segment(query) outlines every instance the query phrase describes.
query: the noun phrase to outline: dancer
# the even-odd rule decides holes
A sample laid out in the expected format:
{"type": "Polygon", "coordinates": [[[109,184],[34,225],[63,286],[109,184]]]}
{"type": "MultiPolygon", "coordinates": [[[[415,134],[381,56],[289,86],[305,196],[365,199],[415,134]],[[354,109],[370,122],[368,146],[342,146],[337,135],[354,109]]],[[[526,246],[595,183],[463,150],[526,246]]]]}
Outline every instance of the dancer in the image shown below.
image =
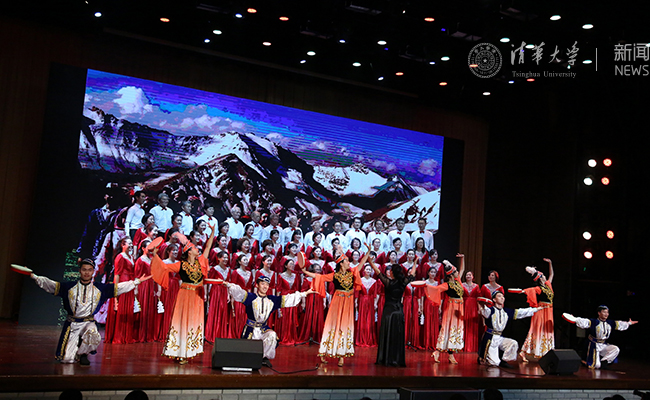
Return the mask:
{"type": "MultiPolygon", "coordinates": [[[[207,342],[212,343],[218,338],[230,338],[230,331],[228,325],[228,314],[229,310],[228,303],[229,301],[227,289],[222,285],[213,284],[210,289],[209,300],[208,313],[206,325],[206,334],[205,338],[207,342]]],[[[213,279],[220,279],[226,281],[231,281],[231,272],[229,266],[229,255],[225,250],[221,250],[215,256],[219,263],[211,268],[208,274],[208,278],[213,279]]]]}
{"type": "MultiPolygon", "coordinates": [[[[156,284],[153,280],[149,280],[140,284],[136,290],[136,300],[139,304],[140,312],[136,314],[135,318],[136,322],[134,328],[134,337],[136,341],[141,343],[154,341],[155,323],[155,319],[157,312],[157,298],[155,295],[155,288],[156,284]]],[[[139,254],[142,254],[136,261],[134,269],[135,271],[135,276],[147,276],[151,275],[151,268],[150,263],[153,256],[153,249],[148,247],[151,241],[148,237],[140,242],[140,246],[139,254]]]]}
{"type": "MultiPolygon", "coordinates": [[[[136,343],[133,333],[133,329],[135,322],[134,308],[135,296],[134,292],[129,291],[123,295],[112,298],[109,303],[108,315],[106,327],[105,343],[136,343]]],[[[115,266],[114,279],[115,283],[130,281],[134,279],[133,243],[129,237],[124,237],[118,243],[115,252],[121,251],[115,258],[114,265],[115,266]]]]}
{"type": "Polygon", "coordinates": [[[481,336],[479,332],[482,332],[480,317],[478,313],[478,306],[477,299],[479,296],[480,289],[478,284],[473,281],[474,276],[472,271],[467,271],[465,275],[465,282],[463,283],[464,293],[464,321],[465,335],[464,340],[465,346],[464,350],[467,352],[474,352],[478,351],[478,347],[481,336]]]}
{"type": "MultiPolygon", "coordinates": [[[[440,328],[440,305],[434,305],[432,301],[426,296],[422,296],[419,300],[423,303],[424,325],[424,341],[423,346],[425,350],[435,350],[440,328]]],[[[425,284],[434,287],[439,285],[440,283],[438,279],[438,268],[434,267],[430,267],[427,273],[428,278],[425,280],[425,284]]]]}
{"type": "MultiPolygon", "coordinates": [[[[299,336],[300,343],[308,343],[315,342],[322,337],[325,313],[325,303],[326,299],[321,298],[317,293],[312,293],[305,297],[304,315],[302,319],[302,324],[299,336]]],[[[320,247],[314,247],[311,252],[311,258],[305,267],[310,272],[318,274],[323,274],[324,260],[321,260],[322,250],[320,247]]],[[[309,289],[312,285],[313,278],[306,276],[304,277],[301,291],[309,289]]],[[[319,234],[314,237],[323,236],[319,234]]]]}
{"type": "MultiPolygon", "coordinates": [[[[344,252],[344,248],[339,245],[335,254],[336,269],[334,273],[324,274],[315,274],[304,269],[304,256],[299,252],[299,264],[303,269],[303,273],[307,276],[314,278],[313,287],[322,297],[326,297],[325,290],[325,282],[333,282],[335,290],[326,319],[322,338],[320,343],[319,354],[322,363],[327,363],[326,356],[339,358],[338,364],[341,368],[344,364],[344,358],[354,356],[354,289],[359,290],[362,285],[358,270],[350,267],[350,263],[344,252]]],[[[360,265],[365,265],[368,257],[368,253],[360,260],[360,265]]]]}
{"type": "Polygon", "coordinates": [[[524,362],[528,362],[527,356],[537,360],[543,356],[550,350],[554,349],[554,331],[553,304],[554,292],[552,286],[552,282],[554,275],[552,261],[547,258],[543,260],[549,264],[549,273],[548,280],[543,273],[538,271],[533,267],[526,267],[526,271],[533,275],[533,280],[538,286],[528,288],[523,290],[527,297],[527,301],[530,307],[542,307],[541,311],[535,314],[532,318],[528,334],[521,349],[520,356],[524,362]]]}
{"type": "Polygon", "coordinates": [[[287,295],[278,296],[268,295],[269,286],[270,282],[268,277],[262,275],[257,278],[256,284],[257,286],[257,294],[249,292],[234,283],[229,283],[222,280],[216,280],[226,286],[231,297],[236,301],[243,304],[246,310],[247,320],[241,335],[242,339],[262,340],[263,344],[263,360],[262,365],[271,368],[270,360],[275,358],[275,350],[277,346],[278,337],[276,333],[268,327],[267,322],[268,318],[273,311],[283,308],[289,308],[297,306],[305,296],[316,292],[312,290],[301,292],[297,292],[287,295]]]}
{"type": "Polygon", "coordinates": [[[51,294],[61,297],[64,308],[68,314],[63,326],[56,352],[56,359],[64,363],[74,363],[78,360],[80,364],[85,366],[90,365],[87,354],[95,354],[97,348],[101,342],[101,337],[94,320],[94,316],[107,299],[116,296],[132,291],[142,282],[148,280],[152,276],[143,276],[130,281],[124,281],[117,284],[105,284],[92,282],[95,269],[94,261],[90,259],[85,259],[80,262],[80,277],[79,281],[56,282],[46,277],[36,275],[32,273],[30,276],[40,288],[51,294]]]}
{"type": "MultiPolygon", "coordinates": [[[[231,271],[231,282],[236,284],[246,290],[250,292],[253,288],[255,280],[255,274],[251,271],[247,269],[250,257],[244,253],[239,256],[235,256],[235,267],[231,271]]],[[[232,309],[232,314],[229,321],[230,331],[230,337],[235,338],[239,337],[246,322],[246,311],[244,305],[237,303],[231,303],[232,309]]]]}
{"type": "Polygon", "coordinates": [[[438,286],[425,286],[426,289],[425,294],[436,305],[441,304],[441,293],[444,292],[448,295],[444,306],[442,321],[435,350],[431,355],[434,359],[436,363],[440,362],[440,352],[448,352],[449,356],[448,358],[450,363],[454,364],[458,363],[454,356],[454,353],[464,348],[464,326],[463,315],[464,311],[463,298],[464,290],[459,277],[464,273],[464,255],[459,253],[456,258],[460,258],[460,271],[447,260],[443,260],[445,277],[445,282],[438,286]]]}
{"type": "Polygon", "coordinates": [[[362,347],[375,347],[377,344],[376,327],[376,323],[375,319],[376,311],[377,290],[376,279],[372,277],[373,269],[367,264],[363,269],[364,274],[361,278],[362,285],[361,290],[355,291],[355,303],[357,311],[357,318],[355,332],[355,345],[362,347]]]}
{"type": "MultiPolygon", "coordinates": [[[[278,310],[276,321],[276,325],[277,335],[281,344],[286,345],[294,345],[300,342],[298,338],[298,309],[292,308],[285,310],[278,310]]],[[[291,259],[287,258],[284,262],[284,272],[277,274],[277,283],[276,290],[279,295],[289,295],[300,291],[302,284],[300,275],[294,272],[295,262],[291,259]]]]}
{"type": "Polygon", "coordinates": [[[203,344],[205,331],[204,326],[204,293],[203,280],[208,274],[208,258],[216,228],[211,226],[211,234],[202,255],[195,246],[179,233],[175,233],[183,246],[180,261],[173,264],[166,264],[158,257],[156,248],[151,266],[154,279],[165,289],[169,283],[169,272],[177,272],[180,276],[182,284],[174,307],[172,319],[163,353],[163,355],[179,360],[180,364],[186,364],[188,360],[203,352],[203,344]]]}
{"type": "Polygon", "coordinates": [[[382,273],[374,262],[370,259],[370,265],[373,269],[385,288],[385,303],[383,309],[378,340],[378,349],[376,363],[388,366],[405,367],[405,323],[402,303],[401,302],[406,286],[410,283],[413,285],[423,285],[425,281],[413,282],[416,268],[411,269],[410,274],[405,276],[402,267],[398,264],[387,265],[385,273],[382,273]]]}
{"type": "Polygon", "coordinates": [[[622,331],[627,330],[630,326],[639,323],[630,319],[627,321],[609,320],[609,308],[605,305],[601,305],[597,307],[598,314],[598,318],[591,318],[591,319],[576,317],[570,314],[566,314],[565,317],[568,321],[576,324],[579,328],[586,329],[589,334],[589,343],[587,355],[585,362],[590,369],[594,369],[605,368],[616,361],[621,349],[617,346],[607,343],[612,331],[617,330],[622,331]]]}
{"type": "Polygon", "coordinates": [[[500,366],[506,368],[512,368],[514,367],[506,362],[510,361],[515,361],[517,357],[518,344],[515,340],[501,336],[503,332],[510,320],[530,317],[542,308],[537,307],[513,309],[504,307],[505,301],[505,297],[503,293],[496,291],[492,298],[494,303],[494,307],[487,307],[480,303],[480,313],[485,318],[487,329],[483,336],[479,350],[479,362],[493,366],[500,366]],[[499,357],[499,351],[503,351],[503,355],[501,359],[499,357]]]}

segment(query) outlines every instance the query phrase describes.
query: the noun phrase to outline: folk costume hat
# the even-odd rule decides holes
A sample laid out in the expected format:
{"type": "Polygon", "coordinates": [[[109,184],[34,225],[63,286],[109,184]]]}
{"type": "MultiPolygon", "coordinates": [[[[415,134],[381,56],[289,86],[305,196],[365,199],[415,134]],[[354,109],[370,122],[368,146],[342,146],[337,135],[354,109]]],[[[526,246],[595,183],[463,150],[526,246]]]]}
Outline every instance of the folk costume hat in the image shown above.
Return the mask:
{"type": "Polygon", "coordinates": [[[537,282],[542,275],[543,275],[542,272],[538,271],[537,271],[535,267],[528,266],[524,269],[533,276],[533,281],[537,282]]]}
{"type": "Polygon", "coordinates": [[[196,248],[196,247],[186,236],[179,232],[174,232],[172,236],[176,238],[178,240],[182,247],[182,253],[184,253],[193,247],[196,248]]]}

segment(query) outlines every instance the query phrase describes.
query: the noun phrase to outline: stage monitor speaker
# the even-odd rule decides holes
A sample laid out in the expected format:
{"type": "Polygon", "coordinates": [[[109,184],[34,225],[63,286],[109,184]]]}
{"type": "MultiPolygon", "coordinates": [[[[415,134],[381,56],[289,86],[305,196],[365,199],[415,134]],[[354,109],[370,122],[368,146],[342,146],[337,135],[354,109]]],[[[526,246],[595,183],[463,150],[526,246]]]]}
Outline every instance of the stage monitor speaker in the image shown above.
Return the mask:
{"type": "Polygon", "coordinates": [[[568,375],[576,372],[579,370],[581,363],[581,359],[575,350],[567,349],[562,349],[560,350],[551,350],[539,360],[539,364],[545,373],[546,374],[568,375]]]}
{"type": "Polygon", "coordinates": [[[262,368],[263,352],[263,344],[261,340],[231,339],[226,339],[216,338],[213,348],[212,357],[212,368],[252,369],[256,370],[262,368]]]}

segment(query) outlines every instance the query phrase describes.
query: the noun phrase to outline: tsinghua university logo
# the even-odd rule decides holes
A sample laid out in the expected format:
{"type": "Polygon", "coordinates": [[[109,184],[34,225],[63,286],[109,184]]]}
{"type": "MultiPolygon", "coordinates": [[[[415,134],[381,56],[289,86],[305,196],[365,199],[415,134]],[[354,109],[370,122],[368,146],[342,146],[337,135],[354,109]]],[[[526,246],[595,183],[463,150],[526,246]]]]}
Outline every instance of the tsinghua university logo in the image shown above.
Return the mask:
{"type": "Polygon", "coordinates": [[[472,73],[478,77],[483,78],[491,78],[499,72],[501,68],[503,59],[499,49],[495,46],[489,43],[480,43],[471,49],[468,58],[468,64],[472,73]]]}

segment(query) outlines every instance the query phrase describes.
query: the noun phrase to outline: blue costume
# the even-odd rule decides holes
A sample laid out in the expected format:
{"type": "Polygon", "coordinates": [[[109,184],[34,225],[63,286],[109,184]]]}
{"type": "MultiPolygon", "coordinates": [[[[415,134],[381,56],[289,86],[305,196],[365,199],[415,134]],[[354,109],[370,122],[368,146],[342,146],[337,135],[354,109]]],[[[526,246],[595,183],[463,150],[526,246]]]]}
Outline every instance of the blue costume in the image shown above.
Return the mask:
{"type": "Polygon", "coordinates": [[[502,361],[514,361],[517,357],[518,343],[512,339],[503,337],[502,334],[507,325],[511,320],[529,317],[539,310],[539,308],[521,308],[517,309],[492,307],[482,307],[480,313],[484,316],[487,329],[483,336],[479,348],[478,354],[480,359],[485,363],[489,365],[499,365],[501,361],[499,358],[499,350],[503,351],[502,361]]]}
{"type": "Polygon", "coordinates": [[[619,347],[607,343],[607,338],[608,340],[613,329],[623,331],[628,329],[630,325],[629,322],[610,320],[603,321],[597,318],[588,319],[584,318],[576,318],[576,324],[579,328],[586,329],[588,333],[589,344],[586,362],[588,367],[593,369],[601,367],[601,361],[612,363],[616,362],[617,357],[620,351],[619,347]]]}

